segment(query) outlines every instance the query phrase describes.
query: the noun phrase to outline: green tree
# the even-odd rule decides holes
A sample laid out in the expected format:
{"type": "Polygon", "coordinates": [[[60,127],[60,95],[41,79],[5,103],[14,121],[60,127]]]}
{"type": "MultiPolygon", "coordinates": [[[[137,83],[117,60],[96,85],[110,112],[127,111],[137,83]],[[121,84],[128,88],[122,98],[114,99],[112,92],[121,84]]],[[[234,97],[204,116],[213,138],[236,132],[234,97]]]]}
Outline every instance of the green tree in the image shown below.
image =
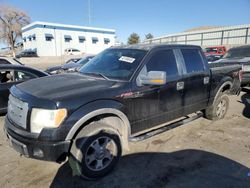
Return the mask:
{"type": "Polygon", "coordinates": [[[147,39],[151,39],[155,37],[150,33],[146,34],[145,37],[147,39]]]}
{"type": "Polygon", "coordinates": [[[21,30],[22,27],[30,23],[30,18],[24,11],[17,9],[14,7],[4,5],[0,5],[0,39],[4,42],[8,44],[13,54],[14,57],[15,53],[15,46],[18,41],[18,38],[21,38],[22,33],[21,30]]]}
{"type": "Polygon", "coordinates": [[[128,40],[128,44],[136,44],[140,42],[140,37],[137,33],[133,33],[129,36],[128,40]]]}

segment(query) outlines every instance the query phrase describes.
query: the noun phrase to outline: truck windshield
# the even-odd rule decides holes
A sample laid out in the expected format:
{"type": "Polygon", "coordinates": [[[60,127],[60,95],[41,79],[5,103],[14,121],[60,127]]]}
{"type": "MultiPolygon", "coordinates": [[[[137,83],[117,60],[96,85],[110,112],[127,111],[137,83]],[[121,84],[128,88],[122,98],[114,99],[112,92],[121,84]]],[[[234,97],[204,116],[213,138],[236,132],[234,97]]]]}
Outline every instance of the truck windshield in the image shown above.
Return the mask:
{"type": "Polygon", "coordinates": [[[225,58],[239,58],[250,57],[250,47],[245,47],[247,48],[237,48],[231,49],[222,57],[225,58]]]}
{"type": "Polygon", "coordinates": [[[146,55],[147,51],[143,50],[133,49],[107,49],[101,53],[96,56],[92,59],[80,69],[80,73],[87,74],[91,74],[102,75],[107,78],[111,79],[127,81],[129,80],[136,69],[142,60],[145,55],[146,55]]]}

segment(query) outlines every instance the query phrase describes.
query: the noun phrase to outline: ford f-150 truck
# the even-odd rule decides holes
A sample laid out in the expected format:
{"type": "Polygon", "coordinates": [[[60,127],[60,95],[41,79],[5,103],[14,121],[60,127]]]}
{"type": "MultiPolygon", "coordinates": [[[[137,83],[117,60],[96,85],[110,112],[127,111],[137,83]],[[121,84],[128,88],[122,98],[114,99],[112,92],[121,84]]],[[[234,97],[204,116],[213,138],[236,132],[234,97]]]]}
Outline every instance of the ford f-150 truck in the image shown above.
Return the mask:
{"type": "Polygon", "coordinates": [[[137,141],[155,135],[169,126],[176,125],[173,121],[178,119],[176,123],[183,120],[179,120],[190,114],[203,112],[204,116],[215,121],[224,117],[229,105],[229,99],[227,95],[238,93],[240,88],[239,75],[240,66],[233,66],[209,68],[201,47],[188,45],[155,45],[151,44],[117,47],[109,48],[98,55],[81,68],[79,73],[57,75],[33,80],[12,87],[9,99],[8,111],[5,121],[4,129],[12,147],[25,156],[36,159],[61,162],[67,158],[75,174],[90,179],[94,179],[105,175],[115,166],[123,151],[129,149],[129,141],[137,141]]]}

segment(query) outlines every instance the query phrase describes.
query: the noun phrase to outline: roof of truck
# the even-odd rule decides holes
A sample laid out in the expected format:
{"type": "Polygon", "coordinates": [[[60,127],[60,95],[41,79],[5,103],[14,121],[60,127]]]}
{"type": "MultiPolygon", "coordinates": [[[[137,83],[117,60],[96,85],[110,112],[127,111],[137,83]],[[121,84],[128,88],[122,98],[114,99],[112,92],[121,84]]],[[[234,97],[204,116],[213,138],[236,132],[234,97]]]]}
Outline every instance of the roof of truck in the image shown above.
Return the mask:
{"type": "Polygon", "coordinates": [[[200,46],[194,45],[190,45],[174,44],[136,44],[134,45],[128,45],[113,47],[114,48],[129,49],[136,49],[147,50],[151,50],[155,48],[160,48],[164,47],[173,48],[179,47],[186,48],[184,47],[197,48],[201,48],[200,46]]]}

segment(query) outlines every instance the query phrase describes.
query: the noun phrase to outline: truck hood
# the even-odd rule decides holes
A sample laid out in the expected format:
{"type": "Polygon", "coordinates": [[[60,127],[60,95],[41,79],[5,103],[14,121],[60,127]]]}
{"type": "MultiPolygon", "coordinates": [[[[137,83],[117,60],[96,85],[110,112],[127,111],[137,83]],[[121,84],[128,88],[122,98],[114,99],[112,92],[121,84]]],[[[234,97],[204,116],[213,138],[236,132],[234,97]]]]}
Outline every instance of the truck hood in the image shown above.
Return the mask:
{"type": "Polygon", "coordinates": [[[79,73],[73,74],[64,74],[45,77],[31,80],[17,85],[16,87],[22,91],[35,97],[52,101],[58,104],[67,103],[77,103],[77,105],[82,105],[79,103],[86,103],[97,98],[108,97],[105,95],[113,95],[107,91],[112,89],[112,87],[118,82],[105,80],[101,78],[98,78],[86,76],[79,73]]]}

